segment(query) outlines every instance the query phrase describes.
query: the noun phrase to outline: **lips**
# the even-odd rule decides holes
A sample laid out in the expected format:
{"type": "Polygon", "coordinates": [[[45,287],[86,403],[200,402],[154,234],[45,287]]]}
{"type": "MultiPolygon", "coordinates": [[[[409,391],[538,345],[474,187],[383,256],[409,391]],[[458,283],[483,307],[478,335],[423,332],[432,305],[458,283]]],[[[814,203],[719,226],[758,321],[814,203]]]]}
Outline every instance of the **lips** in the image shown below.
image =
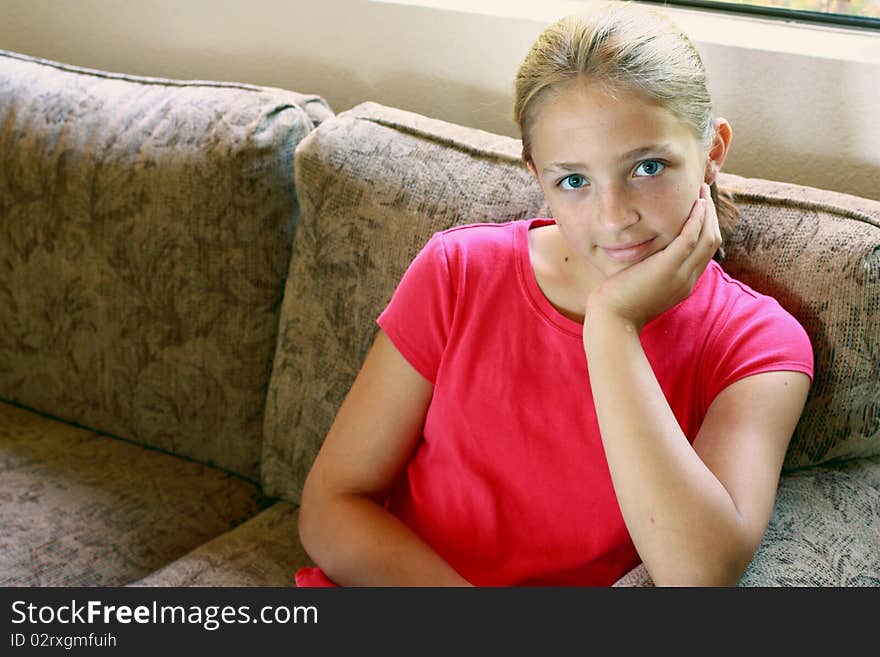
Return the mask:
{"type": "Polygon", "coordinates": [[[651,248],[654,238],[639,242],[632,242],[621,245],[616,245],[612,247],[601,247],[602,249],[610,259],[621,262],[626,262],[638,259],[645,255],[651,248]]]}

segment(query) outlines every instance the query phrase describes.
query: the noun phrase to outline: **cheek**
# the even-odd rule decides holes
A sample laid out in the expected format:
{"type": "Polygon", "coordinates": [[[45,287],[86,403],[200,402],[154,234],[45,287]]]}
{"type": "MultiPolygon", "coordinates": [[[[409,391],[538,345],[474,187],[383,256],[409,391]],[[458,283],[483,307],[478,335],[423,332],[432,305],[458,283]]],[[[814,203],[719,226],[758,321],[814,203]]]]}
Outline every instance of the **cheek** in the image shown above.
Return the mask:
{"type": "Polygon", "coordinates": [[[560,204],[555,207],[551,206],[552,214],[560,235],[571,250],[578,253],[585,254],[595,240],[593,233],[593,222],[585,216],[588,212],[586,208],[574,208],[567,204],[560,204]]]}
{"type": "Polygon", "coordinates": [[[668,185],[659,185],[646,195],[645,200],[652,216],[666,229],[678,233],[689,215],[698,194],[698,186],[693,192],[688,184],[677,183],[668,185]]]}
{"type": "Polygon", "coordinates": [[[578,240],[588,234],[594,221],[592,210],[588,202],[575,202],[575,198],[563,202],[550,203],[550,209],[560,231],[563,235],[573,240],[578,240]]]}
{"type": "Polygon", "coordinates": [[[556,219],[557,223],[560,227],[567,226],[569,230],[575,229],[575,226],[582,224],[588,212],[588,204],[578,201],[577,195],[573,194],[565,195],[557,193],[552,195],[545,195],[552,217],[556,219]]]}

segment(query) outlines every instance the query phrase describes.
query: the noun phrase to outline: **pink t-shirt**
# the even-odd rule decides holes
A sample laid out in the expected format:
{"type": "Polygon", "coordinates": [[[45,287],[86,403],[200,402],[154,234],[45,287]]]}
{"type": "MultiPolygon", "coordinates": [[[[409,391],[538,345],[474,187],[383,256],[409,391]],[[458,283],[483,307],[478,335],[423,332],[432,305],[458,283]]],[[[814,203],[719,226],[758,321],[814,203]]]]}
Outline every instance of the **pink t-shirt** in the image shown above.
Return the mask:
{"type": "MultiPolygon", "coordinates": [[[[389,496],[387,507],[413,529],[470,583],[485,586],[610,585],[640,562],[617,503],[598,427],[582,340],[582,325],[560,314],[540,291],[530,263],[527,230],[553,221],[535,218],[505,223],[462,226],[436,234],[413,261],[378,323],[409,363],[435,386],[421,440],[389,496]]],[[[646,325],[641,333],[642,346],[684,434],[693,442],[710,403],[723,388],[745,376],[773,370],[791,370],[813,375],[812,347],[804,330],[776,301],[731,278],[713,260],[688,298],[646,325]]],[[[301,569],[296,576],[298,586],[333,585],[318,568],[301,569]]]]}

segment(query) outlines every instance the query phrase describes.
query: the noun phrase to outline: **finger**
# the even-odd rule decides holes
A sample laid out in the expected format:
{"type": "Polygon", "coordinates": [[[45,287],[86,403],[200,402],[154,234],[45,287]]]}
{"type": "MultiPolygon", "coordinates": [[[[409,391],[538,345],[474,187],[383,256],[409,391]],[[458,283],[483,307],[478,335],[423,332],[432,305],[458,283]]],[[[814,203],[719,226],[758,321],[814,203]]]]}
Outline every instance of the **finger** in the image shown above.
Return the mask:
{"type": "Polygon", "coordinates": [[[705,200],[707,207],[707,213],[711,214],[713,219],[717,220],[717,213],[715,205],[711,195],[711,191],[710,186],[706,183],[701,184],[700,198],[705,200]]]}
{"type": "Polygon", "coordinates": [[[654,256],[658,263],[667,263],[662,266],[669,271],[681,271],[690,256],[698,245],[704,217],[704,209],[702,205],[702,201],[698,199],[695,203],[688,217],[678,235],[658,253],[654,256]]]}
{"type": "Polygon", "coordinates": [[[707,241],[707,248],[711,250],[711,254],[714,255],[715,251],[721,246],[721,234],[716,207],[711,197],[711,192],[708,184],[704,183],[701,187],[701,192],[706,204],[703,232],[707,241]]]}
{"type": "Polygon", "coordinates": [[[722,235],[717,209],[714,202],[711,198],[711,194],[707,183],[705,186],[707,194],[709,198],[709,210],[711,213],[711,221],[714,231],[717,244],[717,248],[721,246],[722,235]]]}
{"type": "Polygon", "coordinates": [[[721,237],[716,210],[710,194],[708,185],[702,184],[699,202],[703,207],[703,220],[697,240],[692,249],[683,262],[684,267],[702,270],[708,262],[714,255],[721,244],[721,237]]]}
{"type": "Polygon", "coordinates": [[[699,197],[695,202],[688,218],[679,235],[675,240],[683,258],[688,256],[698,245],[705,224],[706,212],[706,208],[705,199],[699,197]]]}
{"type": "Polygon", "coordinates": [[[667,258],[674,260],[680,265],[691,255],[698,246],[705,222],[707,197],[711,203],[711,197],[708,193],[708,186],[703,184],[682,227],[679,233],[663,250],[667,258]]]}

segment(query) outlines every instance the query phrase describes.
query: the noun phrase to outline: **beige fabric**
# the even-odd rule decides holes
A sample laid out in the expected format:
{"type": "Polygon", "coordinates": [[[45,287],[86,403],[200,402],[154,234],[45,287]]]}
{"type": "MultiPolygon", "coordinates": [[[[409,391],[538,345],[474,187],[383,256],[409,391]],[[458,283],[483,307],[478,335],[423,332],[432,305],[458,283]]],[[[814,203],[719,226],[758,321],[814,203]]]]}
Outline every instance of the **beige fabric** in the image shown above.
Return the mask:
{"type": "Polygon", "coordinates": [[[314,124],[300,102],[320,121],[330,110],[316,97],[244,85],[140,78],[81,69],[0,51],[0,397],[76,423],[221,466],[255,479],[259,476],[263,408],[274,349],[281,296],[298,215],[293,183],[293,149],[314,124]]]}
{"type": "Polygon", "coordinates": [[[519,218],[537,213],[544,198],[518,160],[517,146],[511,140],[367,103],[326,122],[302,143],[297,153],[296,171],[302,214],[284,297],[278,344],[267,403],[262,471],[266,492],[298,504],[303,480],[376,332],[375,319],[389,299],[407,265],[434,232],[457,224],[519,218]]]}
{"type": "MultiPolygon", "coordinates": [[[[739,586],[818,586],[827,587],[880,586],[880,461],[880,456],[813,467],[782,475],[773,514],[759,549],[740,580],[739,586]]],[[[645,566],[641,564],[613,585],[620,587],[651,587],[653,582],[645,566]]]]}
{"type": "Polygon", "coordinates": [[[116,586],[135,581],[258,513],[265,502],[253,484],[213,468],[62,423],[0,402],[0,586],[116,586]]]}
{"type": "Polygon", "coordinates": [[[644,564],[640,564],[627,573],[611,586],[613,587],[654,587],[653,581],[644,564]]]}
{"type": "Polygon", "coordinates": [[[304,110],[313,124],[317,126],[323,121],[335,115],[324,98],[316,94],[306,94],[278,88],[260,86],[238,82],[230,82],[207,80],[181,80],[157,77],[139,76],[81,67],[0,49],[0,62],[7,65],[6,59],[32,63],[50,67],[56,70],[88,75],[109,80],[125,80],[141,84],[158,85],[164,87],[194,87],[247,90],[262,93],[279,93],[304,110]]]}
{"type": "Polygon", "coordinates": [[[874,457],[851,459],[845,461],[828,464],[828,467],[840,472],[853,475],[860,479],[860,481],[878,491],[878,499],[880,499],[880,456],[874,456],[874,457]]]}
{"type": "MultiPolygon", "coordinates": [[[[782,475],[772,516],[760,547],[739,582],[739,586],[880,586],[880,458],[874,457],[812,467],[782,475]]],[[[617,581],[613,586],[654,586],[645,565],[640,564],[617,581]]]]}
{"type": "Polygon", "coordinates": [[[244,524],[208,543],[132,585],[135,586],[197,586],[230,587],[294,586],[294,574],[301,567],[314,565],[298,541],[298,508],[286,502],[278,502],[244,524]]]}
{"type": "Polygon", "coordinates": [[[813,344],[816,364],[816,379],[785,460],[786,469],[838,459],[880,454],[880,264],[880,202],[795,185],[725,176],[724,185],[734,192],[743,217],[732,235],[723,266],[731,275],[776,298],[803,324],[813,344]]]}
{"type": "Polygon", "coordinates": [[[740,582],[741,586],[880,586],[880,496],[877,489],[870,484],[878,478],[877,460],[861,460],[862,468],[839,469],[836,464],[809,468],[787,474],[780,481],[773,516],[757,553],[740,582]]]}

